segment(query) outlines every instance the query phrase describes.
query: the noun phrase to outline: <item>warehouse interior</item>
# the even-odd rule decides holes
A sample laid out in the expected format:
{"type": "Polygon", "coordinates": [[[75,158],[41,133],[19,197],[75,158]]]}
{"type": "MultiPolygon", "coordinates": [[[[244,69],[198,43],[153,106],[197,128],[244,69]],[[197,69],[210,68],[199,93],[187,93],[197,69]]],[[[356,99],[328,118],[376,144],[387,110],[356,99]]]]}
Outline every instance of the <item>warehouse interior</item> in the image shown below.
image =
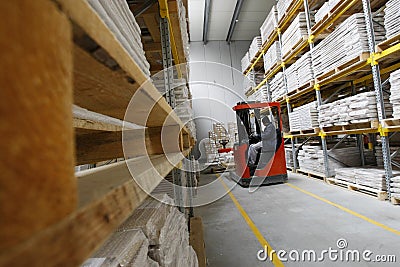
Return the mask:
{"type": "Polygon", "coordinates": [[[0,266],[175,267],[182,266],[398,266],[400,259],[400,9],[400,0],[18,0],[0,2],[1,83],[0,134],[3,138],[0,144],[0,266]]]}

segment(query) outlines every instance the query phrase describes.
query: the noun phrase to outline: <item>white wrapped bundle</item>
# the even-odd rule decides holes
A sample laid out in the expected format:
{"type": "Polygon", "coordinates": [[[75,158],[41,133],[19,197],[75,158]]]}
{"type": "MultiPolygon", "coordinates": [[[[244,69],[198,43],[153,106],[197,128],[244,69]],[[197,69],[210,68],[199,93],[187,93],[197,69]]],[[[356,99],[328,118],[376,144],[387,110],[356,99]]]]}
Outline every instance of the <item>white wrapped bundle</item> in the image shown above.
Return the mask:
{"type": "Polygon", "coordinates": [[[386,4],[385,14],[385,18],[384,23],[386,31],[386,35],[387,39],[390,39],[395,36],[399,34],[400,30],[400,0],[389,0],[386,4]]]}
{"type": "MultiPolygon", "coordinates": [[[[369,52],[367,32],[365,25],[364,14],[360,13],[357,13],[348,18],[329,35],[316,46],[312,53],[314,71],[316,76],[319,76],[324,73],[342,65],[359,56],[364,52],[369,52]]],[[[385,32],[383,26],[383,18],[381,14],[374,17],[374,24],[375,36],[377,43],[385,39],[385,32]]]]}
{"type": "Polygon", "coordinates": [[[272,101],[275,101],[286,94],[286,91],[284,83],[284,76],[282,72],[278,72],[272,80],[270,84],[270,88],[272,101]]]}
{"type": "Polygon", "coordinates": [[[323,19],[329,12],[330,10],[330,6],[329,2],[325,2],[323,6],[316,12],[315,17],[315,22],[317,23],[323,19]]]}
{"type": "Polygon", "coordinates": [[[91,6],[119,41],[143,72],[145,75],[150,76],[150,65],[146,59],[141,40],[141,31],[126,1],[122,0],[88,0],[91,6]]]}
{"type": "Polygon", "coordinates": [[[275,41],[268,50],[263,56],[264,62],[264,67],[265,71],[271,70],[272,67],[281,60],[281,55],[280,46],[278,41],[275,41]]]}
{"type": "Polygon", "coordinates": [[[254,38],[250,46],[249,51],[249,57],[251,61],[254,57],[255,57],[257,53],[260,49],[262,45],[262,43],[261,36],[258,36],[254,38]]]}
{"type": "Polygon", "coordinates": [[[299,84],[297,70],[297,64],[295,63],[286,69],[285,73],[287,84],[288,91],[289,93],[299,88],[299,84]]]}
{"type": "Polygon", "coordinates": [[[391,93],[390,98],[390,102],[393,106],[393,118],[400,119],[400,70],[398,70],[390,74],[390,82],[391,86],[390,91],[391,93]]]}
{"type": "Polygon", "coordinates": [[[276,7],[277,6],[273,6],[269,14],[265,20],[263,24],[260,29],[261,36],[262,40],[262,44],[264,44],[268,39],[274,30],[277,26],[277,19],[278,13],[276,7]]]}
{"type": "Polygon", "coordinates": [[[315,101],[310,103],[296,108],[290,113],[289,114],[289,118],[290,128],[291,132],[303,130],[308,130],[316,128],[318,128],[318,117],[317,104],[315,101]]]}
{"type": "Polygon", "coordinates": [[[285,16],[286,12],[290,6],[295,0],[279,0],[277,3],[278,18],[278,22],[285,16]]]}
{"type": "MultiPolygon", "coordinates": [[[[308,32],[305,12],[300,12],[291,24],[287,29],[282,35],[282,56],[284,57],[290,53],[293,48],[304,38],[308,38],[308,32]]],[[[313,26],[314,22],[314,16],[315,15],[311,14],[311,23],[313,26]]]]}
{"type": "Polygon", "coordinates": [[[313,71],[311,54],[312,53],[308,52],[302,56],[296,63],[297,71],[297,75],[299,86],[302,86],[307,83],[314,80],[314,73],[313,71]]]}

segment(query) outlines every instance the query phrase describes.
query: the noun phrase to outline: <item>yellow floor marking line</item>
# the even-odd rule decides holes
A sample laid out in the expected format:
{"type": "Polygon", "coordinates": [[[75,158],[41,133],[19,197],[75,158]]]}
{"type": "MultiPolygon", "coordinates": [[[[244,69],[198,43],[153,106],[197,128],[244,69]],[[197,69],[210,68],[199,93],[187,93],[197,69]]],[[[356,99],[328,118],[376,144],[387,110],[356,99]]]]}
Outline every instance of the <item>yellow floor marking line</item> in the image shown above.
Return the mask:
{"type": "Polygon", "coordinates": [[[358,213],[326,199],[322,197],[318,196],[314,194],[289,183],[286,183],[288,186],[301,192],[321,201],[331,205],[337,208],[350,214],[366,221],[372,224],[382,228],[397,235],[400,235],[400,231],[387,226],[374,220],[367,217],[358,213]]]}
{"type": "MultiPolygon", "coordinates": [[[[224,187],[233,202],[252,231],[254,235],[255,235],[262,247],[263,248],[267,248],[269,252],[273,251],[273,249],[267,241],[262,235],[256,226],[235,197],[231,192],[229,188],[222,179],[220,175],[217,175],[218,179],[224,187]]],[[[276,266],[284,266],[284,265],[275,254],[272,259],[272,263],[276,266]]]]}

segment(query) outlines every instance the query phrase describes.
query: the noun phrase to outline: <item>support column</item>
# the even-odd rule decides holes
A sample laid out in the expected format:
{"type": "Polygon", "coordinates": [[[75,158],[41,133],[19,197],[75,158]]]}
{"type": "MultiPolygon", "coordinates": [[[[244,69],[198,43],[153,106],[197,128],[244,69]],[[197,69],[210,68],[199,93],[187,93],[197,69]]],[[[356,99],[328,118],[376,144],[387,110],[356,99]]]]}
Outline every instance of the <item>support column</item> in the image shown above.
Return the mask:
{"type": "MultiPolygon", "coordinates": [[[[382,85],[380,73],[380,69],[378,63],[374,60],[376,42],[375,41],[375,37],[372,19],[372,14],[370,5],[370,1],[366,0],[362,0],[368,39],[369,50],[370,50],[372,60],[371,61],[373,79],[376,96],[378,113],[378,117],[381,125],[386,116],[384,107],[382,85]]],[[[386,185],[389,199],[391,198],[390,185],[391,179],[393,176],[392,171],[390,151],[389,142],[389,138],[387,133],[381,133],[381,138],[383,158],[384,168],[385,169],[386,185]]]]}

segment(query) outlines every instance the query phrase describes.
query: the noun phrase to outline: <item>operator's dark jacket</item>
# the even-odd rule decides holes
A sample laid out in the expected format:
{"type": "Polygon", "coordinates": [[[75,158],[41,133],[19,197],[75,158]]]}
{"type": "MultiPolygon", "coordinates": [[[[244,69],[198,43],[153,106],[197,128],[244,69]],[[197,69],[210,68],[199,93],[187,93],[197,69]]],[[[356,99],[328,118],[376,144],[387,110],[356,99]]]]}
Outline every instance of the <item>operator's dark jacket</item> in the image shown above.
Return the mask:
{"type": "Polygon", "coordinates": [[[272,123],[268,123],[265,128],[263,132],[261,133],[262,145],[262,152],[275,152],[277,141],[276,143],[277,135],[276,130],[272,123]]]}

